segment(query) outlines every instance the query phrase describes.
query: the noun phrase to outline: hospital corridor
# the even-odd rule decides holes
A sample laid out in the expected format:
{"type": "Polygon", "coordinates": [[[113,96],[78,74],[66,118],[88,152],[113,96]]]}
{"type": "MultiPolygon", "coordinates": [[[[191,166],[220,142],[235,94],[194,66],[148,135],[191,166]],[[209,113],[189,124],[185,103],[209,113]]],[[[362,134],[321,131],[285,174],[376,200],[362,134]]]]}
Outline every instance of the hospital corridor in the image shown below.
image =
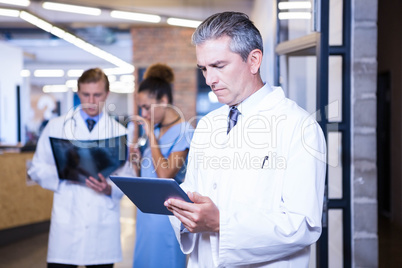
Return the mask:
{"type": "MultiPolygon", "coordinates": [[[[48,237],[49,232],[43,232],[21,240],[11,243],[8,245],[0,247],[0,268],[46,268],[46,260],[48,237]]],[[[121,228],[121,241],[123,258],[122,262],[117,263],[113,266],[116,268],[128,268],[132,267],[135,238],[135,219],[136,207],[125,195],[121,201],[121,214],[120,218],[121,228]]]]}

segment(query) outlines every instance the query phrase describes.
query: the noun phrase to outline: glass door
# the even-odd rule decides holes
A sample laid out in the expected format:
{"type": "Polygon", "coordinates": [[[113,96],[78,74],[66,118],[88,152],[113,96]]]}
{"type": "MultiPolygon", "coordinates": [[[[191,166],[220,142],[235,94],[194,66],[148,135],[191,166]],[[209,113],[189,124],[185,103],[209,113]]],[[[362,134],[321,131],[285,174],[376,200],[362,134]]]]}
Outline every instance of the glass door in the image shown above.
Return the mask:
{"type": "Polygon", "coordinates": [[[320,239],[313,247],[310,267],[330,268],[351,267],[351,255],[350,164],[350,41],[350,0],[314,0],[310,1],[278,1],[278,21],[276,55],[276,75],[275,83],[283,88],[288,98],[292,99],[311,114],[315,115],[322,128],[327,140],[327,170],[325,196],[323,216],[323,231],[320,239]]]}

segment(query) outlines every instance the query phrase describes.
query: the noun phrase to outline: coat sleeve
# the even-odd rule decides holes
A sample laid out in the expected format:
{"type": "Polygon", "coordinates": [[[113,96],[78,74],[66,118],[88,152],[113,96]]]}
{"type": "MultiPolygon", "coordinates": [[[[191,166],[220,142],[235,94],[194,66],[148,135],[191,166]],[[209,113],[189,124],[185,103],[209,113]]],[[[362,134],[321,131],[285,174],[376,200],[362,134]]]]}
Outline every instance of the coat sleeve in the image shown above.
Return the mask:
{"type": "MultiPolygon", "coordinates": [[[[120,168],[113,172],[113,175],[122,176],[132,177],[137,175],[128,159],[126,159],[126,161],[124,165],[120,168]]],[[[127,135],[128,141],[127,139],[127,143],[131,142],[129,134],[127,129],[115,120],[113,118],[109,117],[110,123],[108,124],[113,124],[113,127],[111,129],[115,130],[116,132],[111,135],[116,136],[127,135]]],[[[112,192],[111,196],[112,200],[118,201],[119,200],[123,197],[124,193],[108,178],[108,181],[112,188],[112,192]]]]}
{"type": "Polygon", "coordinates": [[[28,171],[28,175],[42,187],[49,190],[53,191],[57,191],[59,186],[59,180],[56,167],[51,148],[49,137],[50,128],[55,127],[55,121],[50,121],[46,126],[43,131],[38,141],[35,153],[32,162],[32,164],[28,171]]]}
{"type": "MultiPolygon", "coordinates": [[[[181,249],[184,254],[190,254],[194,250],[195,244],[198,234],[187,232],[182,232],[183,226],[179,220],[174,216],[169,216],[170,221],[174,231],[177,239],[180,245],[181,249]]],[[[184,192],[193,191],[195,190],[194,185],[194,181],[196,178],[196,169],[194,169],[194,150],[195,149],[191,148],[188,155],[188,162],[186,176],[184,182],[180,186],[184,192]]]]}
{"type": "Polygon", "coordinates": [[[291,120],[283,130],[281,137],[281,146],[285,148],[284,153],[286,157],[286,168],[278,173],[280,177],[281,185],[279,189],[277,207],[263,209],[250,206],[246,207],[237,206],[232,209],[220,210],[220,231],[218,244],[213,245],[213,250],[218,256],[218,265],[226,266],[242,265],[274,261],[294,256],[304,250],[310,245],[317,241],[321,233],[321,220],[326,168],[326,146],[324,137],[320,127],[314,120],[291,120]]]}

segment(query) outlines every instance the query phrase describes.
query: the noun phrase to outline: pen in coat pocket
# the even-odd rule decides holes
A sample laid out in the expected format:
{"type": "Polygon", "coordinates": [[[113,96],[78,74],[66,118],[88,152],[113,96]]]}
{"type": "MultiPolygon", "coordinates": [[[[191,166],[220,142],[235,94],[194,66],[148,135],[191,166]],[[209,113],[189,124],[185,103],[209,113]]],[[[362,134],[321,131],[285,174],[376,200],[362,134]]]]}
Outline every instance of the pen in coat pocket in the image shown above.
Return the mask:
{"type": "Polygon", "coordinates": [[[264,165],[266,160],[268,160],[269,156],[265,156],[262,163],[261,169],[263,169],[264,165]]]}

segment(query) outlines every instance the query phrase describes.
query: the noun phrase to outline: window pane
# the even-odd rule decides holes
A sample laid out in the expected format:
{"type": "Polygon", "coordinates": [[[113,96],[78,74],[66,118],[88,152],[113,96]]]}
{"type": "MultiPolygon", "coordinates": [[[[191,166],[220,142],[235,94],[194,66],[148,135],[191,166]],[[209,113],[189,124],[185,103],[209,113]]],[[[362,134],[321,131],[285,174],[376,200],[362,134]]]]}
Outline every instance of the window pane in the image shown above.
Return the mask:
{"type": "MultiPolygon", "coordinates": [[[[317,94],[316,79],[316,56],[307,56],[305,57],[288,57],[287,64],[287,71],[288,76],[283,78],[282,85],[284,89],[287,96],[288,97],[296,102],[300,106],[306,110],[311,114],[316,113],[316,98],[317,94]]],[[[281,71],[281,74],[285,74],[286,72],[281,71]]]]}
{"type": "Polygon", "coordinates": [[[329,262],[328,268],[343,268],[343,211],[340,209],[330,209],[328,215],[329,219],[328,234],[328,257],[329,255],[328,264],[329,262]]]}
{"type": "Polygon", "coordinates": [[[343,20],[343,1],[335,0],[330,0],[330,4],[329,17],[330,17],[329,24],[329,45],[331,46],[335,46],[342,45],[342,40],[343,20]]]}
{"type": "Polygon", "coordinates": [[[329,59],[328,95],[328,122],[338,122],[342,121],[342,56],[330,56],[329,59]]]}
{"type": "MultiPolygon", "coordinates": [[[[312,12],[312,8],[305,7],[301,7],[296,9],[287,8],[281,9],[281,4],[288,4],[292,2],[296,4],[300,2],[300,0],[291,0],[289,1],[278,1],[278,6],[279,28],[280,36],[278,41],[282,42],[298,38],[312,33],[312,19],[308,17],[310,17],[312,12]],[[282,16],[298,16],[298,18],[285,18],[282,16]],[[299,16],[308,16],[304,18],[300,18],[299,16]]],[[[310,4],[313,5],[313,3],[310,4]]]]}
{"type": "Polygon", "coordinates": [[[343,197],[342,186],[342,164],[341,160],[342,150],[342,133],[338,132],[329,132],[327,137],[328,155],[328,197],[331,199],[339,199],[343,197]]]}

